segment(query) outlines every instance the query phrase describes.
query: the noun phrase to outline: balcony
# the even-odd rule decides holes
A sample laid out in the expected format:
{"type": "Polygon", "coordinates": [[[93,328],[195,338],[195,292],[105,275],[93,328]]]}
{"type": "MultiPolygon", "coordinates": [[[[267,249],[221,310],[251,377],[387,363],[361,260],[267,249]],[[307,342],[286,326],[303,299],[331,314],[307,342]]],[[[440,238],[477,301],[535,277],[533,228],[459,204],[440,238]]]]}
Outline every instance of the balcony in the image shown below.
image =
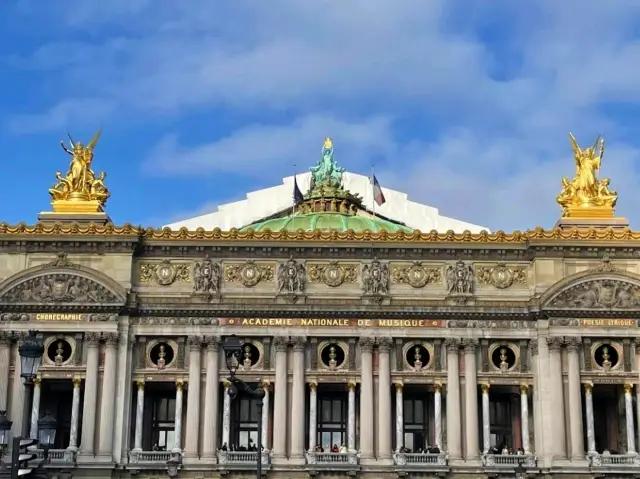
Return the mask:
{"type": "Polygon", "coordinates": [[[336,453],[332,452],[305,452],[307,468],[310,475],[315,475],[319,473],[327,471],[344,472],[348,475],[355,476],[359,468],[359,454],[355,452],[336,453]]]}
{"type": "Polygon", "coordinates": [[[448,472],[448,459],[446,453],[394,453],[393,458],[397,473],[400,475],[405,475],[411,472],[427,472],[439,475],[444,474],[448,472]]]}
{"type": "MultiPolygon", "coordinates": [[[[67,449],[50,449],[48,452],[49,465],[58,467],[63,466],[75,466],[76,462],[76,451],[67,449]]],[[[39,460],[44,458],[44,449],[36,449],[35,452],[39,460]]]]}
{"type": "Polygon", "coordinates": [[[587,457],[591,468],[600,472],[609,473],[632,473],[637,474],[640,469],[640,456],[637,454],[589,454],[587,457]]]}
{"type": "Polygon", "coordinates": [[[142,467],[156,467],[160,466],[164,467],[169,460],[174,459],[181,463],[181,454],[177,452],[165,451],[140,451],[132,450],[129,454],[129,464],[131,468],[142,467]]]}
{"type": "MultiPolygon", "coordinates": [[[[257,467],[257,451],[225,451],[219,450],[217,453],[219,467],[221,471],[255,471],[257,467]]],[[[266,471],[270,469],[271,463],[270,453],[267,451],[262,451],[261,458],[262,471],[266,471]]]]}
{"type": "Polygon", "coordinates": [[[526,469],[535,469],[537,466],[537,460],[536,456],[529,454],[486,454],[482,456],[482,466],[489,470],[500,471],[512,471],[521,464],[526,469]]]}

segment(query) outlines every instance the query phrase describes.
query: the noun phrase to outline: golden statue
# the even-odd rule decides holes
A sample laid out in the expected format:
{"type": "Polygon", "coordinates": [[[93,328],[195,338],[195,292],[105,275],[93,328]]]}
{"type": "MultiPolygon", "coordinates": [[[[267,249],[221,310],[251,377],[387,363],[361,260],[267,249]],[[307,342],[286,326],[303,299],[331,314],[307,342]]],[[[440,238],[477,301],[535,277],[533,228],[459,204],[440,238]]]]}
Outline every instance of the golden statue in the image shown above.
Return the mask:
{"type": "Polygon", "coordinates": [[[593,146],[583,149],[579,146],[574,136],[570,132],[569,136],[576,164],[576,175],[571,181],[567,178],[562,178],[563,191],[557,196],[557,202],[563,207],[563,217],[580,217],[584,218],[613,217],[614,209],[618,197],[615,191],[609,189],[610,180],[606,177],[599,181],[597,175],[600,168],[604,150],[604,139],[599,136],[593,146]]]}
{"type": "Polygon", "coordinates": [[[56,172],[56,177],[58,181],[49,191],[52,197],[52,204],[55,212],[64,213],[97,213],[102,211],[110,194],[104,182],[107,174],[103,172],[96,176],[91,167],[93,159],[93,151],[101,135],[100,129],[85,147],[81,142],[74,142],[68,133],[70,149],[61,141],[62,149],[72,157],[69,169],[65,177],[61,172],[56,172]]]}

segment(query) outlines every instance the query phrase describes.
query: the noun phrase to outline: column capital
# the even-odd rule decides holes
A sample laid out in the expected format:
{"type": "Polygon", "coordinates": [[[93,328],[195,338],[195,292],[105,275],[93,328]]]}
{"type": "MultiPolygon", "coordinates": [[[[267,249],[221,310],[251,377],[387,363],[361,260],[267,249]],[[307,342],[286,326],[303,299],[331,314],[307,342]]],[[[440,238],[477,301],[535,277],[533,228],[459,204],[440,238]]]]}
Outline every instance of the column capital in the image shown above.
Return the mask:
{"type": "Polygon", "coordinates": [[[36,376],[33,381],[35,387],[39,387],[41,386],[41,382],[42,380],[41,376],[36,376]]]}
{"type": "Polygon", "coordinates": [[[434,385],[434,389],[435,393],[436,393],[440,394],[442,391],[442,387],[444,386],[440,383],[435,383],[434,385]]]}
{"type": "Polygon", "coordinates": [[[187,336],[187,342],[190,351],[198,351],[201,349],[203,341],[203,337],[197,335],[187,336]]]}
{"type": "Polygon", "coordinates": [[[271,384],[272,383],[268,380],[262,380],[260,384],[261,384],[262,388],[266,391],[270,390],[271,384]]]}
{"type": "Polygon", "coordinates": [[[362,351],[363,352],[371,353],[373,349],[374,343],[374,342],[373,338],[367,337],[361,337],[359,340],[359,344],[362,351]]]}
{"type": "Polygon", "coordinates": [[[481,388],[482,394],[487,394],[489,393],[490,385],[487,383],[483,383],[482,385],[481,383],[481,388]]]}
{"type": "Polygon", "coordinates": [[[90,333],[86,333],[84,338],[87,343],[89,347],[98,347],[101,338],[99,333],[91,332],[90,333]]]}
{"type": "Polygon", "coordinates": [[[296,337],[291,337],[291,344],[294,351],[304,351],[306,347],[307,343],[307,341],[306,337],[302,336],[294,336],[296,337]]]}
{"type": "Polygon", "coordinates": [[[277,336],[273,338],[273,343],[275,347],[277,352],[280,352],[287,351],[289,344],[288,338],[281,336],[277,336]]]}
{"type": "Polygon", "coordinates": [[[392,339],[389,337],[380,337],[377,339],[379,351],[382,352],[387,353],[390,351],[392,343],[392,339]]]}
{"type": "Polygon", "coordinates": [[[631,393],[633,388],[633,383],[625,383],[624,385],[624,389],[625,393],[631,393]]]}
{"type": "Polygon", "coordinates": [[[177,392],[181,392],[184,390],[185,382],[186,381],[181,380],[177,380],[176,383],[176,390],[177,392]]]}
{"type": "Polygon", "coordinates": [[[203,339],[204,344],[206,344],[207,350],[210,351],[217,352],[219,349],[221,342],[219,337],[217,336],[205,336],[203,339]]]}
{"type": "Polygon", "coordinates": [[[591,393],[593,388],[593,383],[589,382],[585,383],[584,382],[583,386],[586,393],[591,393]]]}
{"type": "Polygon", "coordinates": [[[5,346],[11,344],[13,337],[11,333],[7,331],[0,331],[0,346],[5,346]]]}
{"type": "Polygon", "coordinates": [[[113,333],[103,333],[102,338],[102,339],[107,347],[116,347],[119,339],[119,333],[115,332],[111,332],[113,333]]]}
{"type": "Polygon", "coordinates": [[[582,344],[581,338],[579,337],[566,337],[565,339],[565,343],[569,352],[578,352],[582,344]]]}
{"type": "Polygon", "coordinates": [[[145,386],[145,381],[143,380],[138,380],[136,383],[138,391],[143,390],[144,390],[145,386]]]}
{"type": "Polygon", "coordinates": [[[229,382],[229,381],[225,379],[223,382],[223,386],[225,390],[229,388],[231,386],[231,382],[229,382]]]}
{"type": "Polygon", "coordinates": [[[539,347],[537,338],[535,339],[529,340],[529,343],[528,343],[532,356],[537,356],[539,351],[539,347]]]}
{"type": "Polygon", "coordinates": [[[398,382],[394,384],[397,392],[402,392],[403,390],[403,383],[399,382],[398,382]]]}
{"type": "Polygon", "coordinates": [[[634,344],[636,353],[640,353],[640,338],[634,338],[634,344]]]}
{"type": "Polygon", "coordinates": [[[529,391],[529,385],[524,383],[520,385],[520,394],[523,395],[527,395],[529,391]]]}
{"type": "Polygon", "coordinates": [[[560,337],[556,337],[555,336],[551,337],[547,337],[546,340],[548,348],[551,351],[560,351],[564,342],[564,338],[560,337]]]}
{"type": "Polygon", "coordinates": [[[444,342],[445,347],[447,350],[447,352],[459,352],[460,346],[461,343],[459,339],[455,338],[446,338],[444,342]]]}
{"type": "Polygon", "coordinates": [[[356,382],[354,381],[349,381],[348,384],[348,390],[351,391],[355,391],[356,387],[356,382]]]}
{"type": "Polygon", "coordinates": [[[309,382],[309,387],[311,391],[316,391],[317,389],[318,384],[315,382],[309,382]]]}
{"type": "Polygon", "coordinates": [[[82,381],[82,378],[78,377],[74,377],[72,380],[73,388],[75,389],[79,389],[82,381]]]}
{"type": "Polygon", "coordinates": [[[474,339],[467,339],[462,342],[465,354],[475,354],[475,352],[477,348],[479,343],[478,340],[474,339]]]}

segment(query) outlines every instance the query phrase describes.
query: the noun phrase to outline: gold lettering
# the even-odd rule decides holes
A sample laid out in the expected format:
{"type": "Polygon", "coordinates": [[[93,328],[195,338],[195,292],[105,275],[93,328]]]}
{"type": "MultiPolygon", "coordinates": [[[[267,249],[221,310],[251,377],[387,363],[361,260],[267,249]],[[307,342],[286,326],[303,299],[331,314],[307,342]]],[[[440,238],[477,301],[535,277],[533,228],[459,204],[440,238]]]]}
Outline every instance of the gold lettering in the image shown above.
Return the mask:
{"type": "Polygon", "coordinates": [[[39,313],[35,315],[35,320],[46,321],[82,321],[86,316],[82,314],[73,314],[51,313],[39,313]]]}
{"type": "Polygon", "coordinates": [[[617,328],[632,327],[637,327],[637,320],[633,319],[583,319],[581,322],[582,326],[587,327],[613,327],[617,328]]]}
{"type": "Polygon", "coordinates": [[[358,326],[361,327],[370,327],[371,325],[371,320],[365,319],[359,319],[357,323],[358,326]]]}

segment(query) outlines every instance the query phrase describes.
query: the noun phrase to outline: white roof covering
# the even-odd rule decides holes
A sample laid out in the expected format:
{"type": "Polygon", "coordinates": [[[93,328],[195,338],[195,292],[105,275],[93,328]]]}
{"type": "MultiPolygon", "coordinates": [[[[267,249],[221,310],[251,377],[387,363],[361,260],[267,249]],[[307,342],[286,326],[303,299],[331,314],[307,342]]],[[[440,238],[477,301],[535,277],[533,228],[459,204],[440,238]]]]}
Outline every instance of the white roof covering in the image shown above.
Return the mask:
{"type": "MultiPolygon", "coordinates": [[[[218,211],[196,217],[175,222],[166,226],[172,229],[186,228],[192,230],[202,227],[207,230],[218,228],[225,230],[242,227],[279,212],[293,205],[293,176],[283,178],[283,184],[247,193],[246,199],[231,203],[220,205],[218,211]]],[[[439,215],[437,208],[417,203],[409,200],[407,194],[386,188],[382,188],[386,201],[381,207],[375,205],[376,212],[390,219],[403,223],[412,228],[427,232],[435,229],[440,232],[451,230],[458,233],[468,230],[473,233],[477,233],[487,228],[439,215]]],[[[343,178],[344,188],[361,196],[367,208],[373,209],[373,190],[368,177],[358,174],[345,172],[343,178]]],[[[305,192],[309,190],[311,173],[307,172],[296,176],[301,191],[305,192]]]]}

